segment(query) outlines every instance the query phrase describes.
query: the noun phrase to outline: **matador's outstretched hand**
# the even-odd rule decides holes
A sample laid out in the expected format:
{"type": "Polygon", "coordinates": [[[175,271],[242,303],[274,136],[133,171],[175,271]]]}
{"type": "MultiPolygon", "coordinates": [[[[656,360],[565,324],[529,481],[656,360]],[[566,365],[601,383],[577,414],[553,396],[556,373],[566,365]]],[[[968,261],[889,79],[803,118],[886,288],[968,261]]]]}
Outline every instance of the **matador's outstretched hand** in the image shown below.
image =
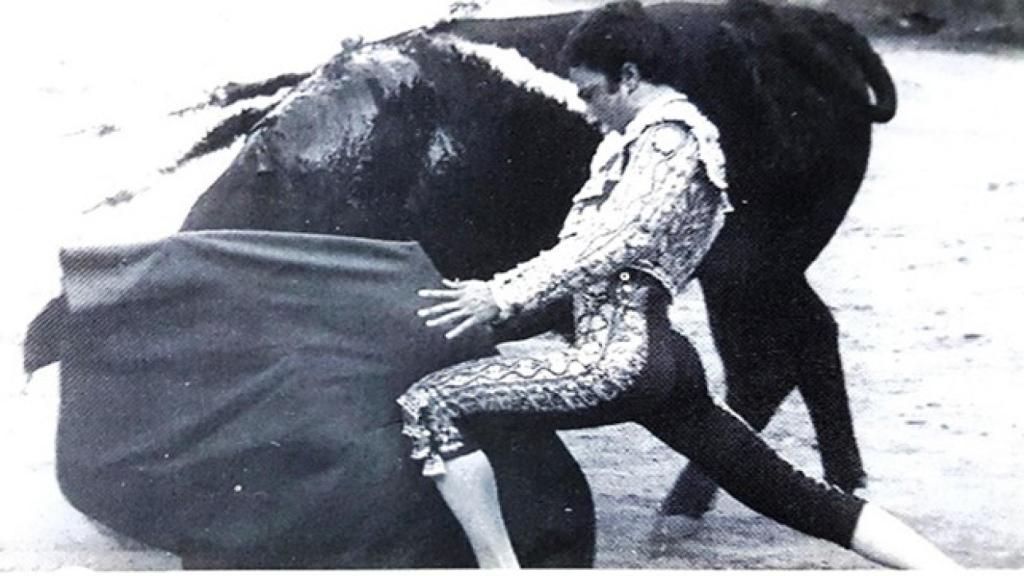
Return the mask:
{"type": "Polygon", "coordinates": [[[443,283],[448,289],[422,289],[418,293],[421,297],[444,301],[433,306],[419,310],[416,315],[428,318],[425,323],[428,328],[460,322],[457,326],[446,333],[446,338],[452,339],[477,325],[487,324],[498,318],[500,311],[487,283],[479,280],[462,281],[444,279],[443,283]]]}

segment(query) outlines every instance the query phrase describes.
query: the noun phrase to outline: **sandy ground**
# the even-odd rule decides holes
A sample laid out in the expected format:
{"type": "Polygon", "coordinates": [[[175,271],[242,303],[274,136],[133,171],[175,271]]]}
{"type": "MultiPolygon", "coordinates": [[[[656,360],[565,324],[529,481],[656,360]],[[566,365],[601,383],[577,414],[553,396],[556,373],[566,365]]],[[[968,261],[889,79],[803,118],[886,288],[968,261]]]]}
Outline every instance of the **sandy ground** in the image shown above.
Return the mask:
{"type": "MultiPolygon", "coordinates": [[[[897,513],[967,566],[1024,568],[1024,423],[1019,419],[1022,327],[1023,277],[1014,264],[1024,248],[1024,174],[1017,132],[1024,127],[1024,114],[1015,100],[1024,92],[1024,53],[964,54],[884,42],[878,44],[897,82],[902,105],[895,121],[876,130],[876,145],[866,185],[841,230],[809,275],[837,316],[856,423],[871,481],[864,495],[897,513]]],[[[57,30],[72,37],[14,73],[33,88],[3,105],[13,113],[3,142],[9,186],[7,197],[16,208],[0,215],[4,261],[17,271],[18,281],[6,280],[0,311],[0,451],[6,459],[0,496],[0,570],[80,566],[99,569],[168,569],[181,567],[178,558],[105,535],[63,500],[53,475],[58,372],[48,367],[26,385],[20,369],[20,345],[26,323],[58,287],[56,248],[61,244],[107,238],[136,239],[170,233],[193,200],[230,160],[230,150],[196,163],[169,179],[153,170],[168,163],[216,119],[211,111],[174,121],[162,113],[203,99],[201,91],[229,79],[246,80],[319,63],[338,46],[311,40],[234,76],[240,57],[173,54],[162,60],[124,48],[146,43],[137,33],[105,34],[76,60],[74,42],[110,29],[80,31],[70,23],[57,30]],[[152,69],[174,65],[191,78],[189,86],[160,84],[152,69]],[[121,189],[140,193],[136,200],[116,207],[85,211],[121,189]],[[100,72],[82,64],[104,58],[107,66],[100,72]],[[119,80],[101,90],[96,74],[119,80]],[[115,126],[113,134],[98,138],[101,125],[115,126]]],[[[598,509],[598,567],[707,568],[869,567],[852,554],[778,526],[723,496],[698,533],[680,541],[671,554],[654,557],[646,543],[655,507],[685,461],[636,426],[626,425],[564,434],[591,481],[598,509]]],[[[812,433],[799,397],[792,397],[766,433],[769,442],[810,473],[820,473],[812,433]]],[[[721,370],[707,336],[699,294],[695,290],[676,312],[677,323],[698,342],[716,391],[721,389],[721,370]]],[[[273,46],[236,46],[240,53],[278,54],[273,46]]]]}

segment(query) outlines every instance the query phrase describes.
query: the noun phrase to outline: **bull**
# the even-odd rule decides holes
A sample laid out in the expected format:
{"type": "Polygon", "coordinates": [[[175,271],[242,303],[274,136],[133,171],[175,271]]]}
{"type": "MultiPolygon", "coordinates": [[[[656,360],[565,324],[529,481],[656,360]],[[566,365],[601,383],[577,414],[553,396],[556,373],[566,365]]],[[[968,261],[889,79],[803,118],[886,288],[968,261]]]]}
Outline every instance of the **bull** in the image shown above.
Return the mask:
{"type": "MultiPolygon", "coordinates": [[[[294,88],[270,109],[248,113],[214,132],[189,155],[195,157],[244,134],[247,140],[235,160],[196,202],[181,230],[255,230],[357,237],[386,241],[416,241],[444,277],[480,278],[508,268],[553,244],[574,194],[587,177],[587,163],[601,137],[567,84],[556,54],[579,13],[504,20],[456,20],[345,50],[311,74],[281,76],[268,84],[294,88]]],[[[896,103],[893,83],[880,59],[861,35],[832,15],[799,8],[774,8],[747,0],[720,5],[663,4],[648,9],[674,32],[681,47],[674,87],[688,95],[720,129],[735,210],[698,271],[714,340],[726,372],[729,405],[757,429],[763,428],[784,398],[796,387],[805,400],[817,434],[825,478],[849,491],[860,485],[864,475],[848,405],[834,316],[806,280],[806,271],[836,232],[862,182],[870,152],[872,124],[892,119],[896,103]]],[[[533,431],[486,442],[501,488],[511,534],[525,566],[588,566],[594,561],[594,524],[592,500],[579,467],[552,431],[533,431]]],[[[471,566],[473,558],[450,518],[425,528],[412,522],[403,537],[386,530],[357,532],[344,520],[315,523],[318,533],[275,545],[270,537],[229,546],[199,548],[165,529],[158,537],[138,517],[127,523],[104,517],[114,528],[184,556],[186,567],[411,566],[471,566]],[[381,551],[384,541],[402,556],[381,551]]],[[[60,359],[70,337],[66,299],[54,300],[30,326],[24,360],[29,371],[60,359]]],[[[662,513],[698,515],[708,507],[716,486],[691,464],[663,503],[662,513]]],[[[448,518],[429,485],[409,473],[400,498],[438,518],[448,518]]],[[[524,337],[566,322],[566,310],[558,308],[509,328],[502,338],[524,337]]],[[[400,390],[381,390],[379,401],[390,401],[400,390]]],[[[281,527],[281,535],[303,529],[300,522],[281,527]]],[[[402,507],[389,509],[396,522],[405,517],[402,507]]],[[[63,482],[66,494],[83,492],[63,482]]]]}

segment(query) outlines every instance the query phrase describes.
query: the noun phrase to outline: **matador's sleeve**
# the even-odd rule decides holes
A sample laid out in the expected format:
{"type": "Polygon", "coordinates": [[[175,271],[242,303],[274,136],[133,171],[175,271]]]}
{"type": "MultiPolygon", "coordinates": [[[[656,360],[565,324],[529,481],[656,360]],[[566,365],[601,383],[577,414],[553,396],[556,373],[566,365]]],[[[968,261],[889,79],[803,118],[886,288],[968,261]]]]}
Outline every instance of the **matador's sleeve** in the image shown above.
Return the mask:
{"type": "Polygon", "coordinates": [[[496,274],[488,283],[501,312],[501,320],[519,312],[536,309],[651,255],[656,235],[675,219],[686,219],[688,210],[686,192],[700,160],[696,138],[680,123],[662,123],[648,127],[633,144],[622,177],[597,210],[591,210],[569,235],[564,229],[559,244],[506,272],[496,274]]]}

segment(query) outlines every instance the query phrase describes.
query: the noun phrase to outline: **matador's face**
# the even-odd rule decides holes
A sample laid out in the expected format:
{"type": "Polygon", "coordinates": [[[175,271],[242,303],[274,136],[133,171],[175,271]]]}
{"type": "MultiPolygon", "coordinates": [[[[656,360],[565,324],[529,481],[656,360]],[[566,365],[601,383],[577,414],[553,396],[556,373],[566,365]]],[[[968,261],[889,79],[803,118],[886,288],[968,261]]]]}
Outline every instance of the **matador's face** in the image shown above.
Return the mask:
{"type": "Polygon", "coordinates": [[[569,78],[577,87],[579,96],[587,105],[589,114],[596,120],[601,123],[605,131],[611,130],[622,131],[632,118],[635,111],[630,99],[630,95],[624,82],[611,82],[604,73],[586,66],[576,66],[569,69],[569,78]]]}

